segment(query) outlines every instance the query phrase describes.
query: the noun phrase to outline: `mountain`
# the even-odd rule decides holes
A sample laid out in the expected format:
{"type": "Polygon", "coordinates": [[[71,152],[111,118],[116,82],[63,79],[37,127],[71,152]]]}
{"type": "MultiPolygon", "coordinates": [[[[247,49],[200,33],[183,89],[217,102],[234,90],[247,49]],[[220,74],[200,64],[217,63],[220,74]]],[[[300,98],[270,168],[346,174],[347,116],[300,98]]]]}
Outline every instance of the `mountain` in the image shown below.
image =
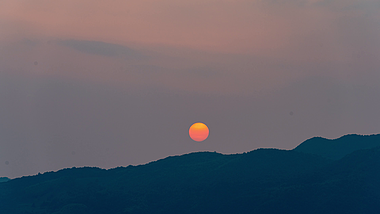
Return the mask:
{"type": "Polygon", "coordinates": [[[5,177],[0,177],[0,184],[2,182],[6,182],[10,180],[9,178],[5,177]]]}
{"type": "Polygon", "coordinates": [[[170,157],[139,166],[120,167],[108,170],[88,167],[65,169],[55,172],[49,172],[34,176],[18,178],[0,184],[0,209],[2,213],[13,214],[27,213],[32,214],[53,213],[51,214],[79,213],[83,214],[112,213],[134,214],[141,213],[201,213],[322,213],[377,213],[380,208],[380,146],[376,148],[357,150],[337,160],[325,158],[320,155],[301,152],[294,150],[260,149],[242,154],[225,155],[213,152],[200,152],[170,157]]]}
{"type": "Polygon", "coordinates": [[[344,157],[344,156],[353,152],[357,150],[366,149],[372,148],[380,146],[380,134],[374,135],[360,135],[352,134],[350,135],[346,135],[341,137],[337,139],[332,140],[320,137],[315,137],[305,141],[295,148],[294,150],[300,152],[313,154],[320,155],[326,158],[337,160],[344,157]]]}

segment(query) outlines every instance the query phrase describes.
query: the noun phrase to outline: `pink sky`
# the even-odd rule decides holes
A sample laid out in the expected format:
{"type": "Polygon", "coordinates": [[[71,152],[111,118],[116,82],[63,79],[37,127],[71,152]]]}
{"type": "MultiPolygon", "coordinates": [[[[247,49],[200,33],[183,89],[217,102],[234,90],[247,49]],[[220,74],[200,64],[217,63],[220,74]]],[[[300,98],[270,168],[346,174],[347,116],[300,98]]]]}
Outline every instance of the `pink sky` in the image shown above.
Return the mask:
{"type": "MultiPolygon", "coordinates": [[[[379,11],[371,8],[380,6],[374,1],[369,0],[363,1],[254,1],[243,0],[235,1],[176,1],[172,0],[162,1],[113,1],[109,2],[97,1],[40,1],[2,1],[0,14],[2,34],[0,36],[3,46],[17,45],[19,41],[29,40],[41,43],[66,39],[99,41],[123,45],[141,50],[152,51],[157,55],[147,63],[152,65],[175,69],[191,70],[195,67],[212,67],[220,73],[229,74],[232,85],[228,90],[232,91],[242,84],[233,84],[234,81],[242,83],[248,79],[254,79],[253,90],[282,86],[311,74],[303,69],[286,70],[275,67],[274,62],[285,66],[321,64],[335,64],[335,66],[344,66],[353,61],[353,56],[365,52],[369,60],[366,65],[377,64],[379,52],[379,11]],[[265,67],[254,64],[248,65],[250,60],[273,64],[265,67]],[[228,54],[235,54],[236,58],[242,56],[247,60],[230,60],[228,54]],[[185,49],[198,51],[192,52],[185,49]]],[[[118,67],[125,67],[122,59],[101,58],[91,55],[80,57],[73,57],[76,53],[56,48],[37,47],[29,48],[29,52],[19,45],[16,49],[12,47],[7,57],[14,59],[13,53],[21,59],[24,54],[27,59],[32,55],[41,54],[40,61],[47,61],[51,64],[55,64],[66,54],[65,60],[73,67],[87,67],[91,64],[82,59],[99,62],[98,68],[106,65],[105,61],[118,67]],[[42,60],[47,56],[50,60],[42,60]]],[[[127,79],[119,72],[110,71],[105,75],[98,76],[93,73],[84,74],[89,68],[74,72],[71,77],[120,81],[127,79]]],[[[193,90],[178,78],[171,76],[164,85],[176,87],[175,83],[179,81],[184,90],[193,90]]],[[[350,71],[346,71],[350,75],[342,75],[340,71],[325,71],[326,75],[348,79],[355,75],[350,71]]],[[[225,87],[225,81],[216,79],[207,90],[218,91],[225,87]]],[[[57,70],[46,64],[48,71],[57,70]]],[[[238,89],[239,94],[245,89],[238,89]]],[[[64,76],[71,75],[66,71],[64,76]]],[[[189,85],[194,85],[190,80],[189,85]]]]}
{"type": "Polygon", "coordinates": [[[275,1],[257,1],[251,0],[223,1],[208,0],[198,1],[177,1],[173,0],[161,1],[150,0],[146,1],[112,1],[108,2],[83,0],[51,1],[38,0],[34,1],[19,1],[2,1],[0,14],[4,31],[1,39],[20,38],[64,38],[101,41],[122,44],[136,43],[143,45],[167,45],[214,51],[253,53],[258,54],[271,54],[293,46],[301,40],[317,35],[324,42],[336,43],[342,35],[340,23],[345,20],[371,18],[373,22],[379,21],[379,12],[370,10],[377,2],[372,0],[360,1],[332,1],[332,3],[323,3],[324,1],[275,1]]]}

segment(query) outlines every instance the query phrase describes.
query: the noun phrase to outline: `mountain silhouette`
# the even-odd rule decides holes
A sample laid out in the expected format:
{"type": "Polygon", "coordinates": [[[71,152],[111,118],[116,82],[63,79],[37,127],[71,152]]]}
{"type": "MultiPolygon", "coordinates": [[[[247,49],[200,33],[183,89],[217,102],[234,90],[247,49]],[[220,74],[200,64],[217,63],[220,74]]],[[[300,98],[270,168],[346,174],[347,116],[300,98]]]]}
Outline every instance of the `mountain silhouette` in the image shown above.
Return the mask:
{"type": "Polygon", "coordinates": [[[352,134],[350,135],[346,135],[341,137],[337,139],[332,140],[320,137],[315,137],[307,140],[302,143],[294,149],[295,151],[307,153],[320,155],[326,158],[336,160],[341,158],[348,154],[349,154],[357,150],[364,149],[372,148],[380,146],[380,134],[376,135],[362,135],[352,134]]]}
{"type": "Polygon", "coordinates": [[[0,177],[0,182],[6,182],[10,180],[8,177],[0,177]]]}
{"type": "MultiPolygon", "coordinates": [[[[48,172],[34,176],[23,177],[0,183],[0,207],[1,213],[13,214],[26,213],[51,213],[55,214],[74,213],[92,214],[103,213],[122,213],[126,214],[149,213],[252,213],[377,213],[380,209],[380,146],[368,149],[357,149],[341,158],[327,158],[317,152],[313,154],[295,150],[260,149],[241,154],[225,155],[214,152],[199,152],[165,158],[145,165],[122,167],[107,170],[91,167],[63,169],[56,172],[48,172]]],[[[355,144],[352,140],[351,136],[339,138],[348,139],[351,144],[355,144]]],[[[344,152],[339,151],[339,157],[348,151],[343,147],[344,152]]],[[[379,136],[367,136],[372,139],[379,136]]],[[[357,145],[363,141],[356,141],[357,145]]]]}

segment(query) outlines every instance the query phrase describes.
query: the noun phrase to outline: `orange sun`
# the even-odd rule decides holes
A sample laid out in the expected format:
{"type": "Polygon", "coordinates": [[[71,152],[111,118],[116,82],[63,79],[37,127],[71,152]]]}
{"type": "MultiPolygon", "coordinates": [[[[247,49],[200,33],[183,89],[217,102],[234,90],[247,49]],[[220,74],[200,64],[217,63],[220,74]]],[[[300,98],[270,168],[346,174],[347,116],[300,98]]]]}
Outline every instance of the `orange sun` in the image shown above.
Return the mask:
{"type": "Polygon", "coordinates": [[[189,132],[189,137],[195,141],[199,142],[203,141],[207,138],[209,134],[209,130],[207,126],[203,123],[197,122],[199,123],[195,123],[190,127],[189,132]]]}

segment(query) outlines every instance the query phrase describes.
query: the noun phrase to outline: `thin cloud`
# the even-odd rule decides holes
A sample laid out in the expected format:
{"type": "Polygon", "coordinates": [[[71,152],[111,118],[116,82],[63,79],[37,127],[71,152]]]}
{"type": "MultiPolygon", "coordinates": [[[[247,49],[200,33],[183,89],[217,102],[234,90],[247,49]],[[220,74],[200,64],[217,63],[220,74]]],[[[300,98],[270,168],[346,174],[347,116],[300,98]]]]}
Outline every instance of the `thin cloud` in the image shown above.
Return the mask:
{"type": "Polygon", "coordinates": [[[71,48],[84,53],[99,55],[111,57],[120,56],[126,56],[135,58],[136,57],[140,58],[144,56],[143,55],[137,51],[128,47],[122,45],[103,42],[101,41],[77,40],[74,40],[70,39],[72,40],[63,40],[58,42],[58,44],[71,48]]]}

